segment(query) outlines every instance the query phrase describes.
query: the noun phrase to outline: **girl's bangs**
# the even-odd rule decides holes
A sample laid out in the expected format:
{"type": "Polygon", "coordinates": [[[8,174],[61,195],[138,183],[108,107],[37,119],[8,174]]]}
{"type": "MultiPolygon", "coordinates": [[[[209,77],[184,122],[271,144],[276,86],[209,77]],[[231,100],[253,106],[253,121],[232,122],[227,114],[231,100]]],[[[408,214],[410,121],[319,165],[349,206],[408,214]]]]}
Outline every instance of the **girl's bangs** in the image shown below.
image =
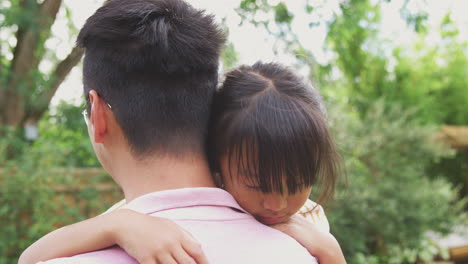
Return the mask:
{"type": "Polygon", "coordinates": [[[323,171],[323,160],[330,151],[327,147],[328,142],[324,142],[328,136],[327,129],[323,127],[326,122],[315,122],[316,118],[321,118],[320,114],[310,116],[310,112],[302,111],[300,107],[290,105],[287,109],[283,103],[282,108],[275,108],[259,113],[258,112],[266,107],[257,107],[250,113],[231,123],[224,135],[227,139],[223,154],[227,154],[229,167],[234,166],[249,179],[249,183],[262,192],[271,193],[286,193],[293,194],[304,188],[310,187],[316,183],[323,171]],[[261,115],[261,119],[255,118],[261,115]]]}

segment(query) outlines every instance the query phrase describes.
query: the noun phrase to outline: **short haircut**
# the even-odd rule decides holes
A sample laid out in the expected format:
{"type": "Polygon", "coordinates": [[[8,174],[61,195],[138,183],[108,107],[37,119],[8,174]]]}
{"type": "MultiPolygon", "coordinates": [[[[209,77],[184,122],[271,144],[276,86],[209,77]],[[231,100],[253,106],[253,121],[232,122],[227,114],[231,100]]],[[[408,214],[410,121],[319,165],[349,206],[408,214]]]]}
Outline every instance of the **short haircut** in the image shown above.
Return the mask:
{"type": "MultiPolygon", "coordinates": [[[[208,139],[208,154],[213,171],[220,171],[220,157],[228,157],[229,167],[236,166],[242,171],[247,172],[253,183],[263,192],[274,192],[283,193],[283,184],[285,178],[289,194],[320,182],[321,201],[332,196],[341,165],[341,161],[329,131],[322,98],[309,84],[286,67],[279,64],[258,62],[252,66],[243,66],[228,73],[222,86],[215,96],[212,113],[210,133],[208,139]],[[231,164],[233,160],[237,160],[237,164],[231,164]]],[[[218,184],[221,180],[215,178],[218,184]]]]}
{"type": "Polygon", "coordinates": [[[224,34],[212,16],[194,8],[182,0],[111,0],[89,17],[79,34],[77,44],[85,49],[83,72],[84,91],[89,109],[88,94],[92,88],[112,107],[112,111],[134,154],[141,156],[155,152],[167,154],[184,154],[188,152],[204,153],[204,140],[206,136],[212,98],[217,86],[219,55],[225,40],[224,34]]]}

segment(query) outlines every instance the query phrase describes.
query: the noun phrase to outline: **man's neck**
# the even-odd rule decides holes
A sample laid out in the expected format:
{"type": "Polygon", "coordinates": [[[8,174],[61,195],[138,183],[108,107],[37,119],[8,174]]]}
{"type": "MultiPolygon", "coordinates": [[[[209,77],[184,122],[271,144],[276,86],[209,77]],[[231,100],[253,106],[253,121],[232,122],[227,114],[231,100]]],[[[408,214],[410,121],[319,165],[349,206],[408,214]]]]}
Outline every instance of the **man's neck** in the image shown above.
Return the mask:
{"type": "Polygon", "coordinates": [[[206,160],[198,157],[183,158],[163,157],[156,157],[138,161],[132,158],[130,162],[123,162],[115,165],[110,172],[115,181],[119,184],[123,191],[127,202],[148,193],[166,190],[195,187],[215,187],[206,160]]]}

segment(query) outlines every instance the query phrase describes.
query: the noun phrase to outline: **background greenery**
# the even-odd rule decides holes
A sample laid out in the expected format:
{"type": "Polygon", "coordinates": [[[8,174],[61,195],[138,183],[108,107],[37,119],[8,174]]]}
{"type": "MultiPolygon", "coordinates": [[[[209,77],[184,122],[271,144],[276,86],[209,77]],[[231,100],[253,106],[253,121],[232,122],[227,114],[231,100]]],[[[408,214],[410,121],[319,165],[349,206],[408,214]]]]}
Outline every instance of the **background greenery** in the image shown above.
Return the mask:
{"type": "MultiPolygon", "coordinates": [[[[308,77],[320,90],[327,102],[330,124],[346,165],[347,178],[339,184],[335,201],[326,207],[333,233],[340,243],[350,264],[375,263],[403,264],[447,256],[447,251],[442,249],[427,236],[428,231],[447,235],[456,225],[467,225],[465,214],[466,199],[468,192],[468,153],[466,149],[451,149],[433,140],[441,125],[468,125],[468,43],[460,38],[458,26],[453,22],[449,13],[441,20],[438,29],[427,26],[429,13],[423,9],[416,12],[407,9],[408,1],[401,1],[400,17],[418,38],[414,43],[402,46],[387,39],[382,39],[380,32],[381,15],[390,1],[350,0],[340,2],[339,10],[326,20],[321,18],[321,2],[304,1],[303,8],[310,28],[324,22],[328,28],[325,49],[334,55],[327,63],[318,63],[311,50],[304,46],[292,26],[297,15],[290,11],[288,1],[273,3],[266,0],[243,0],[236,11],[242,19],[242,23],[255,25],[259,31],[265,31],[283,44],[283,52],[295,59],[294,67],[308,72],[308,77]],[[429,36],[438,35],[440,41],[434,43],[429,36]]],[[[0,38],[0,97],[11,98],[13,88],[27,99],[22,103],[26,115],[14,122],[0,118],[3,125],[0,135],[0,263],[14,263],[22,250],[38,238],[57,227],[95,215],[120,198],[120,193],[116,192],[103,202],[101,192],[92,187],[107,179],[104,175],[85,180],[69,177],[76,168],[99,167],[88,138],[86,129],[81,113],[82,107],[64,102],[41,113],[37,118],[40,138],[32,143],[24,139],[22,127],[36,108],[34,103],[44,91],[51,91],[54,72],[41,72],[37,67],[29,70],[30,81],[23,85],[11,86],[14,70],[14,59],[4,55],[5,51],[16,51],[16,46],[10,41],[0,38]],[[73,192],[73,186],[85,186],[73,192]]],[[[38,34],[36,59],[48,59],[44,54],[53,54],[52,50],[44,50],[44,43],[49,36],[44,28],[37,32],[29,19],[46,1],[32,1],[8,0],[9,6],[0,1],[0,25],[17,38],[22,36],[20,30],[27,28],[38,34]]],[[[228,69],[238,65],[236,43],[228,43],[222,56],[224,68],[228,69]]],[[[7,111],[2,107],[2,117],[7,111]]]]}

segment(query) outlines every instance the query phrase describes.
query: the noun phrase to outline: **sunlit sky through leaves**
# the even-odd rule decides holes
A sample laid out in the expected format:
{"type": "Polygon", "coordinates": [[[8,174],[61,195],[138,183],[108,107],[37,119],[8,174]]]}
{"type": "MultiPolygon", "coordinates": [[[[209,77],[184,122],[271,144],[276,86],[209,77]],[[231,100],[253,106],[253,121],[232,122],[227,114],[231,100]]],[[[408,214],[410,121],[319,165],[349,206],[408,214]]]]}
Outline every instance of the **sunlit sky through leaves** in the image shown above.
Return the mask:
{"type": "MultiPolygon", "coordinates": [[[[250,64],[258,60],[269,61],[276,61],[290,65],[295,64],[295,59],[290,55],[281,52],[283,43],[268,35],[265,30],[257,28],[247,22],[240,26],[241,19],[234,10],[239,4],[240,0],[188,0],[193,5],[215,15],[220,23],[224,17],[229,30],[229,41],[233,43],[235,48],[239,55],[239,63],[244,64],[250,64]]],[[[333,56],[331,52],[324,51],[324,43],[327,30],[327,25],[322,21],[330,21],[334,13],[339,12],[339,0],[312,0],[308,2],[313,5],[317,3],[323,5],[319,11],[310,15],[305,13],[304,6],[305,0],[286,1],[288,7],[294,15],[292,27],[294,32],[298,35],[302,45],[313,53],[319,63],[328,62],[333,56]],[[309,27],[309,23],[318,21],[322,22],[317,26],[309,27]]],[[[450,11],[451,16],[460,31],[460,38],[468,41],[468,18],[465,14],[468,9],[468,1],[464,0],[416,0],[412,0],[408,7],[411,11],[427,10],[429,14],[429,29],[428,41],[436,45],[440,41],[437,29],[442,19],[450,11]]],[[[417,36],[408,28],[403,19],[401,19],[399,9],[405,0],[397,0],[385,5],[385,9],[382,10],[382,22],[380,26],[381,38],[390,40],[395,45],[408,45],[417,40],[417,36]]],[[[54,37],[47,41],[46,46],[55,52],[51,57],[55,56],[59,59],[65,58],[70,50],[75,39],[76,31],[69,29],[66,11],[62,9],[52,29],[54,37]]],[[[56,105],[61,100],[79,104],[82,96],[81,68],[76,66],[60,87],[52,100],[52,105],[56,105]]],[[[102,4],[103,0],[65,0],[65,6],[69,8],[72,22],[77,30],[83,25],[86,19],[102,4]]],[[[44,71],[49,71],[53,64],[46,60],[39,67],[44,71]]],[[[281,1],[270,0],[271,4],[276,4],[281,1]]]]}

